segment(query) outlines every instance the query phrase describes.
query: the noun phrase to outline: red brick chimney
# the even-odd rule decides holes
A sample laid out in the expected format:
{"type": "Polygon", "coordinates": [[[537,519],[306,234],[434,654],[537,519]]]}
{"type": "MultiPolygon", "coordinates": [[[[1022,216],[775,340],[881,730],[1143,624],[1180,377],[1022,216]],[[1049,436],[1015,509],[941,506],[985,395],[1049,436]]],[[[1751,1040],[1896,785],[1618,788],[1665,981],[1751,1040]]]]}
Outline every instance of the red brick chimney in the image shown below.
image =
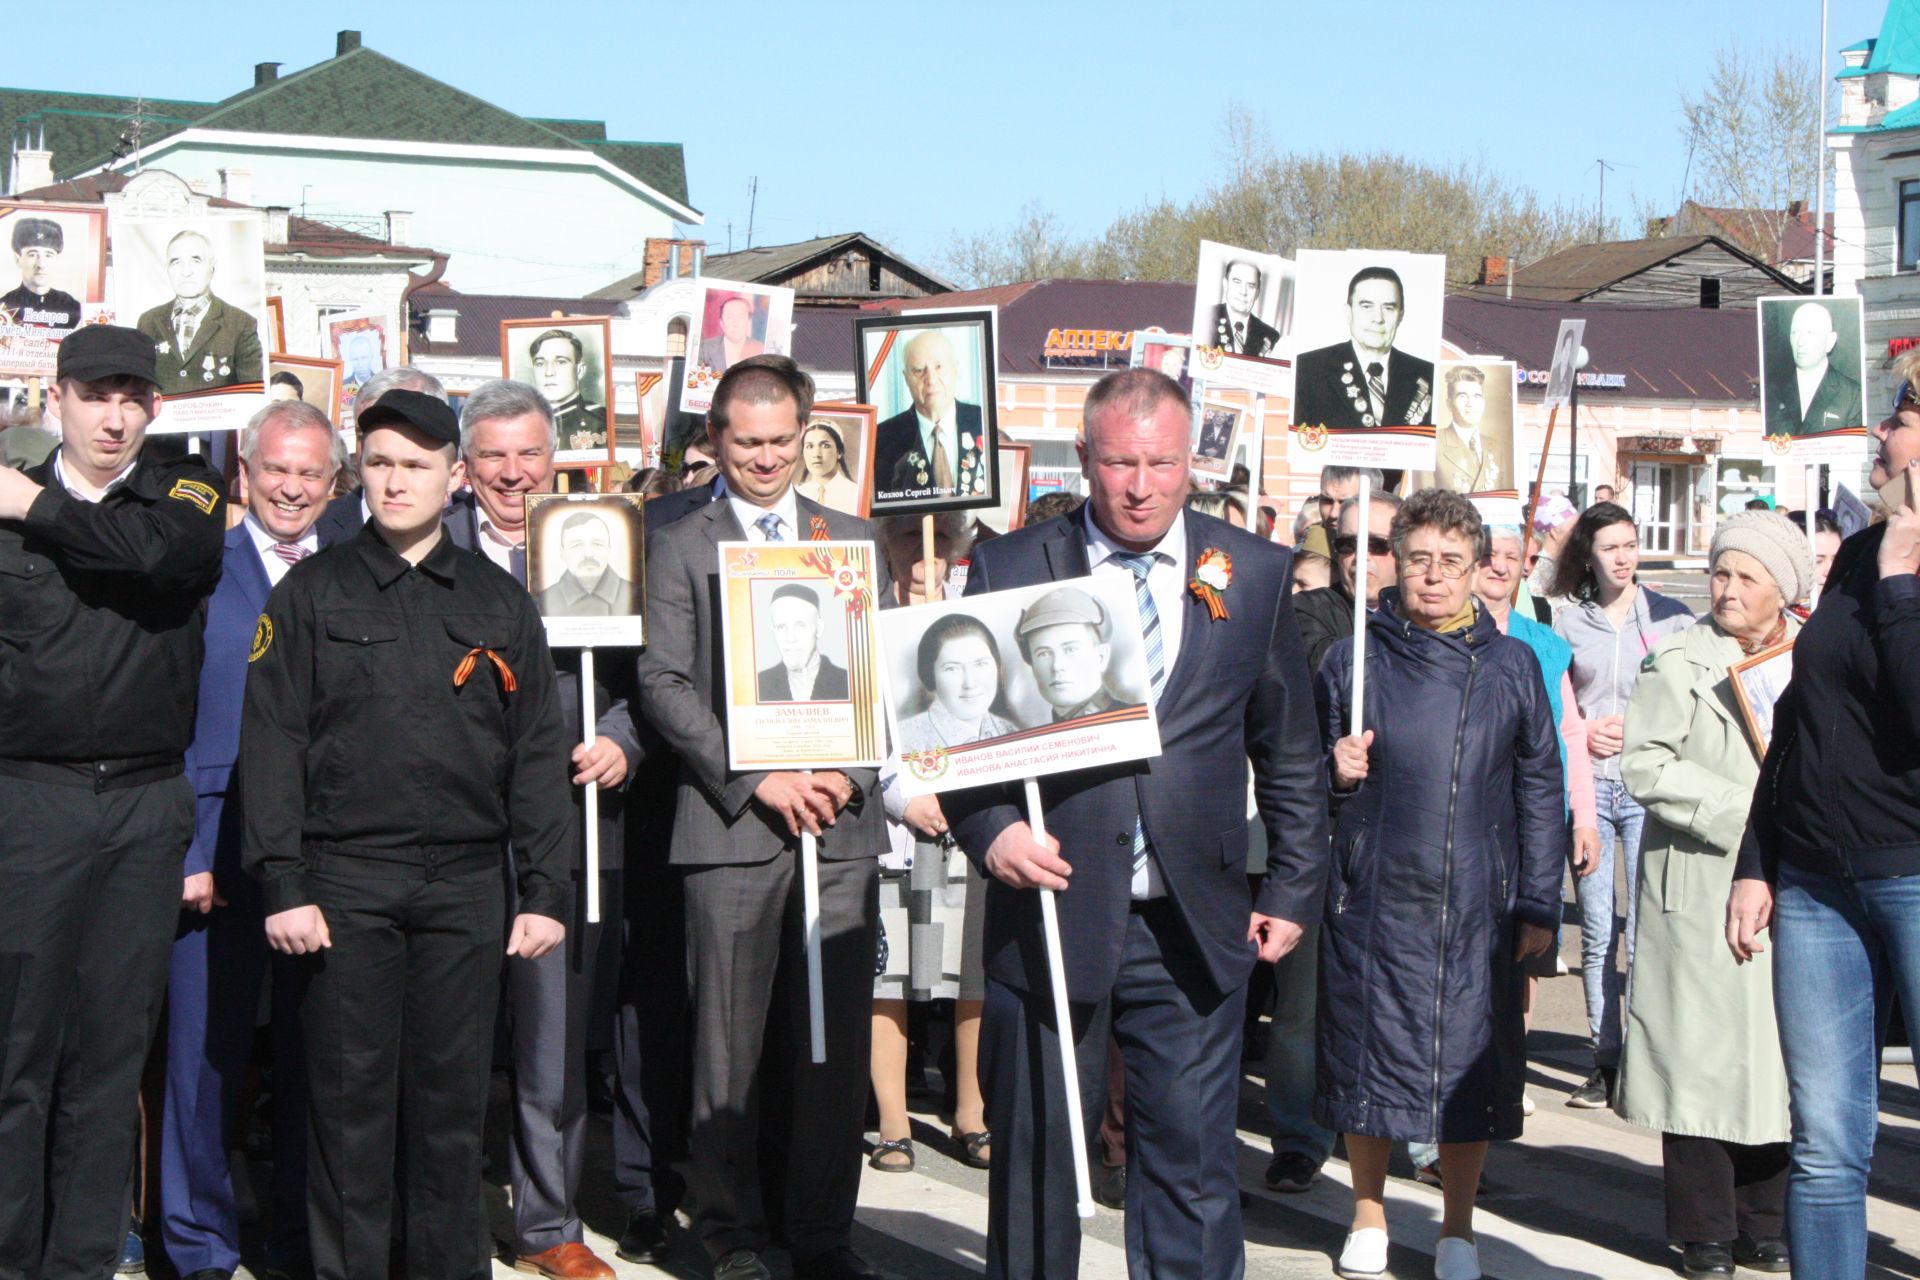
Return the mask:
{"type": "Polygon", "coordinates": [[[1481,266],[1477,283],[1481,285],[1500,285],[1506,282],[1509,269],[1509,259],[1504,256],[1486,256],[1481,258],[1481,266]]]}
{"type": "Polygon", "coordinates": [[[699,260],[705,245],[705,241],[648,238],[643,255],[642,289],[650,288],[666,279],[696,274],[699,260]]]}

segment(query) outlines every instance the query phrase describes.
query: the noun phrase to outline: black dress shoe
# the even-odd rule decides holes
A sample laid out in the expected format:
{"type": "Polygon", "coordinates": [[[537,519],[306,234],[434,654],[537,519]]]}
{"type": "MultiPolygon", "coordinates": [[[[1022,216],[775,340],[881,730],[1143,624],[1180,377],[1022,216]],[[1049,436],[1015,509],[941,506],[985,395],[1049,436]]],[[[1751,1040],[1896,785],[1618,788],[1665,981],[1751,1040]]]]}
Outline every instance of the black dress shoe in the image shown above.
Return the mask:
{"type": "Polygon", "coordinates": [[[712,1274],[713,1280],[773,1280],[772,1272],[753,1249],[741,1248],[730,1251],[713,1263],[712,1274]]]}
{"type": "Polygon", "coordinates": [[[1683,1247],[1681,1270],[1683,1274],[1693,1280],[1708,1280],[1715,1277],[1731,1277],[1734,1273],[1734,1258],[1729,1244],[1725,1242],[1688,1242],[1683,1247]]]}
{"type": "Polygon", "coordinates": [[[1762,1272],[1783,1273],[1791,1270],[1789,1249],[1784,1240],[1777,1238],[1756,1239],[1742,1233],[1736,1240],[1732,1250],[1733,1258],[1739,1266],[1762,1272]]]}
{"type": "Polygon", "coordinates": [[[1127,1165],[1107,1165],[1102,1162],[1096,1162],[1093,1170],[1092,1189],[1095,1200],[1101,1204],[1113,1209],[1124,1210],[1127,1175],[1127,1165]]]}
{"type": "Polygon", "coordinates": [[[794,1280],[885,1280],[885,1274],[861,1258],[851,1247],[842,1246],[803,1260],[794,1260],[794,1280]]]}
{"type": "Polygon", "coordinates": [[[623,1260],[636,1263],[652,1263],[663,1259],[669,1251],[669,1242],[661,1215],[653,1209],[643,1208],[633,1211],[616,1246],[616,1255],[623,1260]]]}

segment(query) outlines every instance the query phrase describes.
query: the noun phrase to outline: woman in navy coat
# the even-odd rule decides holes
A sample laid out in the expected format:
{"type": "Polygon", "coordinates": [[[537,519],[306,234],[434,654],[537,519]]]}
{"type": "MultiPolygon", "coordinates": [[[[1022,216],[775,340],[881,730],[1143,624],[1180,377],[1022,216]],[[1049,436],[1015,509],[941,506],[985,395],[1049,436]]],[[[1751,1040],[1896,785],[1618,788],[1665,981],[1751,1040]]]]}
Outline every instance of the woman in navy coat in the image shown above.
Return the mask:
{"type": "Polygon", "coordinates": [[[1475,1280],[1480,1274],[1472,1232],[1473,1201],[1488,1140],[1520,1136],[1524,1075],[1522,958],[1545,952],[1558,919],[1561,870],[1568,848],[1557,734],[1538,662],[1524,643],[1504,636],[1470,593],[1474,572],[1486,553],[1486,532],[1472,504],[1448,490],[1416,493],[1394,517],[1390,534],[1399,577],[1368,618],[1362,735],[1348,736],[1353,648],[1345,643],[1331,650],[1319,673],[1318,694],[1336,804],[1335,862],[1322,933],[1316,1117],[1346,1138],[1355,1197],[1353,1228],[1339,1262],[1340,1275],[1368,1277],[1385,1270],[1387,1242],[1382,1195],[1392,1141],[1440,1143],[1446,1212],[1434,1270],[1439,1280],[1475,1280]]]}

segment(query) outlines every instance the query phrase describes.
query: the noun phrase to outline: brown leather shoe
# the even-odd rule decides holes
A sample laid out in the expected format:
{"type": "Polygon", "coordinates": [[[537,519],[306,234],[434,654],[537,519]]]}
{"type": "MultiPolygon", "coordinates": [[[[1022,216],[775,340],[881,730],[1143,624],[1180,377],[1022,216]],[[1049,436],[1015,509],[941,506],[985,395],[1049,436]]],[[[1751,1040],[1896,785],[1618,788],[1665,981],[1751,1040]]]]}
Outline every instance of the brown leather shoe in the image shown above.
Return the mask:
{"type": "Polygon", "coordinates": [[[513,1265],[516,1271],[541,1275],[557,1280],[615,1280],[615,1271],[581,1242],[569,1242],[534,1255],[517,1257],[513,1265]]]}

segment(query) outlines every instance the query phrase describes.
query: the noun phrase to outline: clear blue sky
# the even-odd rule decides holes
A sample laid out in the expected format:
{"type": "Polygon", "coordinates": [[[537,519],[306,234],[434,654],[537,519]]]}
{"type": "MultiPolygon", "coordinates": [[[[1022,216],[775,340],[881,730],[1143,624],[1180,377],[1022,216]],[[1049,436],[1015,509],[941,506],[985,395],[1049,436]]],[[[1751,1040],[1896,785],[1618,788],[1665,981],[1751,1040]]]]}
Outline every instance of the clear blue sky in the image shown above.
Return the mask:
{"type": "MultiPolygon", "coordinates": [[[[1619,167],[1606,179],[1608,213],[1630,215],[1635,194],[1665,209],[1677,199],[1685,161],[1677,97],[1704,82],[1716,48],[1734,29],[1750,48],[1788,46],[1811,63],[1818,36],[1819,0],[1620,0],[1598,3],[1289,0],[1087,4],[1041,0],[675,3],[341,3],[328,6],[161,6],[112,2],[23,6],[10,22],[10,46],[38,56],[7,59],[0,85],[215,100],[248,87],[254,62],[279,60],[289,72],[331,57],[337,28],[359,28],[368,46],[504,107],[528,115],[604,119],[613,138],[683,142],[693,204],[707,214],[703,234],[719,250],[746,245],[750,181],[759,178],[754,242],[775,243],[842,231],[865,230],[910,258],[932,259],[959,232],[1002,226],[1037,199],[1077,233],[1098,232],[1118,213],[1163,195],[1184,200],[1220,173],[1223,112],[1236,99],[1263,118],[1279,148],[1330,151],[1395,150],[1424,160],[1478,159],[1550,199],[1595,201],[1600,157],[1619,167]]],[[[1878,32],[1885,0],[1833,0],[1829,51],[1878,32]]]]}

